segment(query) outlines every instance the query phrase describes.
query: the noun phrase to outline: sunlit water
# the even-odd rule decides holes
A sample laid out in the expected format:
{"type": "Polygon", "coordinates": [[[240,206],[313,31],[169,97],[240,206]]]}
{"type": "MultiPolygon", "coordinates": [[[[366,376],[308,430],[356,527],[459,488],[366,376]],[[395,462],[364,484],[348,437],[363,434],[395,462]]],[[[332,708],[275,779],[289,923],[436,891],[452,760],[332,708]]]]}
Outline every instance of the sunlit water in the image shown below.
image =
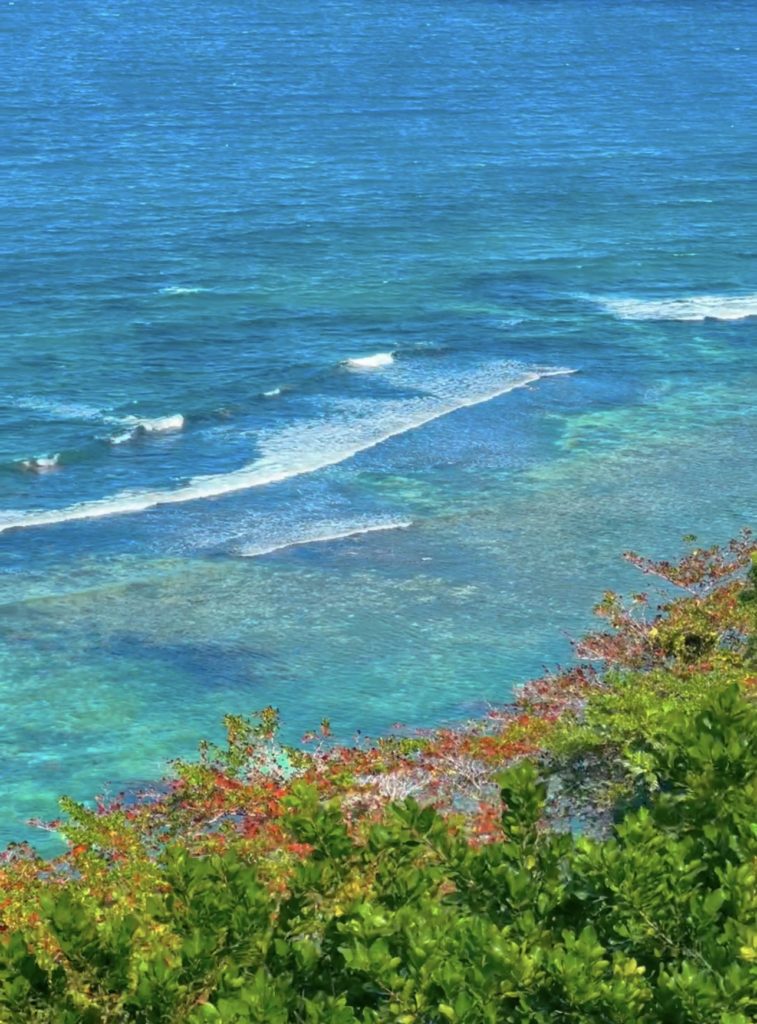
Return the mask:
{"type": "Polygon", "coordinates": [[[24,820],[54,815],[60,792],[82,797],[159,777],[168,758],[190,753],[203,735],[218,737],[221,715],[276,704],[291,740],[328,715],[340,736],[460,719],[510,695],[513,685],[570,656],[569,638],[588,626],[591,605],[606,586],[641,586],[617,556],[626,548],[673,555],[684,532],[722,541],[754,518],[757,277],[755,270],[756,9],[753,3],[377,2],[81,2],[28,1],[0,7],[7,50],[0,66],[0,165],[6,202],[0,244],[0,706],[3,728],[1,841],[32,835],[24,820]]]}

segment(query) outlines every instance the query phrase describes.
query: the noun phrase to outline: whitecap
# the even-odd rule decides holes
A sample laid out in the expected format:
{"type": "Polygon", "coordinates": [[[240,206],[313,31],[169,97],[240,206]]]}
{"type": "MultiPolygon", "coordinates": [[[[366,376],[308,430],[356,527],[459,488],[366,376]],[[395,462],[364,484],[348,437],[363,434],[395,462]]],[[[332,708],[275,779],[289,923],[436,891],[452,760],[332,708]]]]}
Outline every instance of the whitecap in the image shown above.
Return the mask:
{"type": "Polygon", "coordinates": [[[394,355],[389,352],[383,352],[368,356],[362,357],[349,358],[345,360],[344,365],[351,369],[360,370],[368,370],[386,368],[394,363],[394,355]]]}
{"type": "Polygon", "coordinates": [[[344,400],[333,405],[326,416],[296,422],[257,438],[261,456],[254,462],[231,472],[196,477],[172,489],[129,491],[61,509],[25,512],[12,510],[0,514],[0,531],[140,512],[156,507],[218,497],[282,481],[339,464],[390,439],[419,428],[432,421],[456,411],[486,402],[547,377],[571,374],[576,371],[565,368],[528,367],[510,362],[497,362],[463,373],[448,373],[434,377],[405,366],[398,376],[398,385],[424,391],[418,397],[386,400],[344,400]]]}
{"type": "Polygon", "coordinates": [[[757,316],[757,293],[738,296],[705,294],[671,299],[645,300],[626,298],[605,298],[597,300],[601,306],[614,315],[622,319],[635,320],[656,320],[701,321],[708,319],[727,321],[734,321],[757,316]]]}
{"type": "Polygon", "coordinates": [[[413,525],[412,521],[384,521],[359,524],[330,523],[320,524],[311,524],[305,532],[293,538],[279,540],[266,544],[239,549],[236,553],[243,557],[256,557],[295,547],[318,543],[325,543],[338,541],[377,532],[408,529],[413,525]]]}
{"type": "Polygon", "coordinates": [[[277,387],[263,392],[263,397],[275,397],[281,394],[281,387],[277,387]]]}

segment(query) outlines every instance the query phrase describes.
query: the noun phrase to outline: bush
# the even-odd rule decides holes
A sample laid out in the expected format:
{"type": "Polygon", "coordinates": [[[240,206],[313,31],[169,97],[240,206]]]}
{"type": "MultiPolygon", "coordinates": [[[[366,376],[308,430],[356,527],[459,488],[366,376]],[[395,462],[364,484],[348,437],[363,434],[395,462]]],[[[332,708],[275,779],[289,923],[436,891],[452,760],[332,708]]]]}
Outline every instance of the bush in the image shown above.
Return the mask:
{"type": "Polygon", "coordinates": [[[431,808],[410,801],[390,806],[362,843],[351,837],[336,806],[323,804],[313,788],[301,783],[288,800],[286,830],[294,841],[307,843],[312,853],[294,867],[284,891],[277,894],[232,850],[200,859],[173,845],[161,857],[156,889],[137,913],[118,906],[93,906],[76,881],[43,890],[36,929],[6,935],[0,947],[0,1004],[4,1021],[85,1022],[282,1022],[466,1022],[576,1022],[746,1024],[757,1011],[757,828],[752,820],[757,800],[757,710],[734,686],[713,695],[693,721],[680,711],[667,715],[651,754],[661,789],[602,841],[549,830],[543,824],[546,788],[533,761],[520,761],[501,775],[503,835],[495,842],[476,846],[431,808]]]}

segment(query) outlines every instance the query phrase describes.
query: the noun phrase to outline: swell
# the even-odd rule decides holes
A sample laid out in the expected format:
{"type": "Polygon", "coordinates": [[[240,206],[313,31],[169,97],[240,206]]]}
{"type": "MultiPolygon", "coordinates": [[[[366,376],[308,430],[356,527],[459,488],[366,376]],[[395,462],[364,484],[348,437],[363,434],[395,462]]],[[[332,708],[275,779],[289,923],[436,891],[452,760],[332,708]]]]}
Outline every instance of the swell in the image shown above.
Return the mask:
{"type": "Polygon", "coordinates": [[[447,380],[442,387],[415,399],[359,404],[344,402],[333,410],[331,419],[317,419],[296,423],[277,432],[261,443],[261,457],[252,463],[230,472],[197,477],[173,489],[128,491],[60,509],[25,512],[12,510],[0,514],[0,533],[10,530],[60,524],[67,522],[143,512],[157,507],[219,497],[318,471],[343,462],[360,453],[458,410],[483,403],[547,377],[570,374],[576,371],[565,368],[529,368],[508,363],[488,367],[464,380],[447,380]]]}

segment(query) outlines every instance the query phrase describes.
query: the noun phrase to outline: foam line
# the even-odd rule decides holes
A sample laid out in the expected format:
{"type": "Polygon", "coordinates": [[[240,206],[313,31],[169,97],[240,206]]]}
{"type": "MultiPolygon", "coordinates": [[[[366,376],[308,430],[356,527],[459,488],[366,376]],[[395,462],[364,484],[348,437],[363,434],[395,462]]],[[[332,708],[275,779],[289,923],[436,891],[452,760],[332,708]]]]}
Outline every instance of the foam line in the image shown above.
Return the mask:
{"type": "Polygon", "coordinates": [[[529,368],[509,362],[488,366],[469,375],[448,377],[441,385],[418,398],[385,401],[343,402],[333,408],[331,418],[298,421],[263,440],[260,459],[235,471],[198,477],[171,490],[128,491],[61,509],[25,512],[12,510],[0,514],[0,531],[41,526],[141,512],[158,507],[223,496],[314,472],[344,462],[357,454],[458,410],[483,403],[547,377],[571,374],[574,370],[563,368],[529,368]]]}

